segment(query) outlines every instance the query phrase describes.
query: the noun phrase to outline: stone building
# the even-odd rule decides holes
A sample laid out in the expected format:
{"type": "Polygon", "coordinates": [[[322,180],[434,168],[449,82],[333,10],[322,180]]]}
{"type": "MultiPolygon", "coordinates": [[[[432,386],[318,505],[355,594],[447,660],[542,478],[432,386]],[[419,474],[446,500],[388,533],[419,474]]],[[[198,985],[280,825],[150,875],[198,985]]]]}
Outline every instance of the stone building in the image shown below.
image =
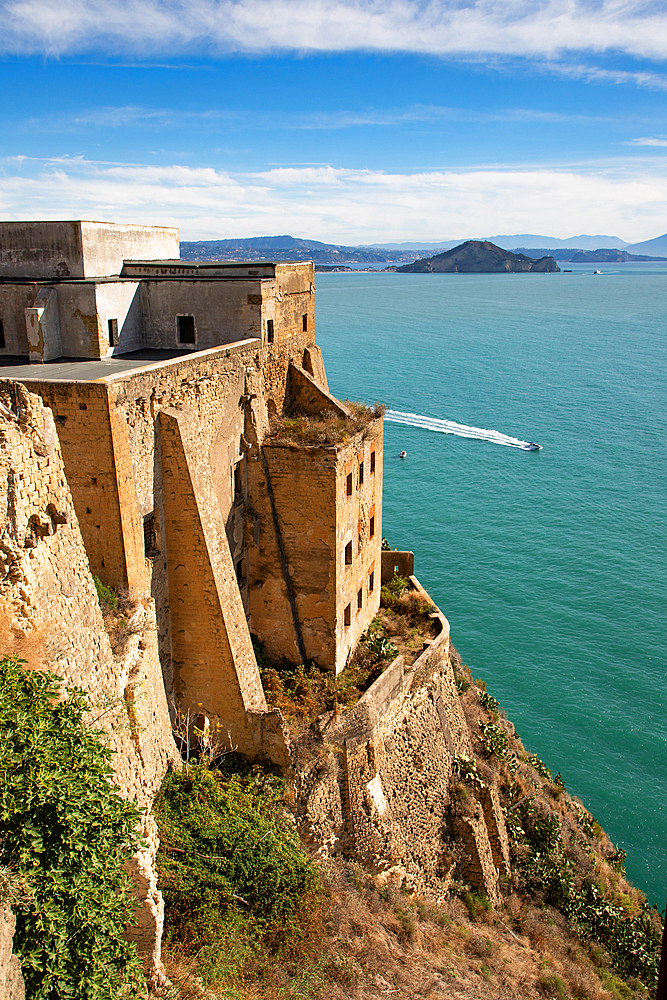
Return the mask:
{"type": "Polygon", "coordinates": [[[368,413],[361,420],[329,393],[322,357],[314,338],[314,276],[312,263],[189,263],[178,260],[178,230],[85,222],[0,223],[0,377],[17,381],[39,396],[53,414],[66,476],[91,571],[105,583],[154,602],[161,664],[168,698],[176,705],[207,716],[234,746],[251,755],[258,754],[257,718],[267,711],[250,636],[255,633],[273,657],[340,670],[379,607],[382,474],[382,420],[368,413]],[[341,433],[333,444],[300,444],[280,435],[286,418],[300,418],[312,427],[335,418],[341,433]]]}

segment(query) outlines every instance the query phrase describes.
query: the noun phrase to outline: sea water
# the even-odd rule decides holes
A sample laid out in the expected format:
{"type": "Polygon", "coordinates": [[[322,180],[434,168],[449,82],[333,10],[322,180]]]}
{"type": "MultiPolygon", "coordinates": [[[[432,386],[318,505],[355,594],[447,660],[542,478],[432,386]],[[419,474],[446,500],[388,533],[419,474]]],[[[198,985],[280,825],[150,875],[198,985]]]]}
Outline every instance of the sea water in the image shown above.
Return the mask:
{"type": "Polygon", "coordinates": [[[580,797],[617,845],[628,851],[627,875],[662,910],[667,894],[667,735],[665,649],[667,638],[666,542],[667,536],[667,265],[617,265],[572,265],[572,274],[435,275],[379,273],[317,274],[317,339],[323,350],[331,391],[338,396],[386,403],[383,532],[393,548],[414,550],[417,576],[451,622],[452,639],[476,678],[483,678],[515,724],[525,746],[562,775],[570,792],[580,797]],[[525,441],[539,442],[543,450],[530,452],[520,448],[525,441]]]}

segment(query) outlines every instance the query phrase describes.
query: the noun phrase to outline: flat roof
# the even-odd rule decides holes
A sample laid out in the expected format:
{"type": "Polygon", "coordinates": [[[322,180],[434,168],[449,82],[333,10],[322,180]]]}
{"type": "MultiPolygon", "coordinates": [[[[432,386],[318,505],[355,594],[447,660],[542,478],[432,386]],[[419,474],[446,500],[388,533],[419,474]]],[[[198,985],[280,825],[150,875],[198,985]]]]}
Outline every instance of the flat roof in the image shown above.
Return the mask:
{"type": "Polygon", "coordinates": [[[198,351],[170,349],[155,349],[147,348],[103,359],[71,358],[61,358],[43,363],[27,363],[26,356],[0,356],[0,379],[9,379],[25,383],[54,381],[63,382],[93,382],[113,380],[146,369],[160,367],[190,359],[204,360],[207,356],[236,353],[261,344],[260,338],[251,338],[198,351]]]}

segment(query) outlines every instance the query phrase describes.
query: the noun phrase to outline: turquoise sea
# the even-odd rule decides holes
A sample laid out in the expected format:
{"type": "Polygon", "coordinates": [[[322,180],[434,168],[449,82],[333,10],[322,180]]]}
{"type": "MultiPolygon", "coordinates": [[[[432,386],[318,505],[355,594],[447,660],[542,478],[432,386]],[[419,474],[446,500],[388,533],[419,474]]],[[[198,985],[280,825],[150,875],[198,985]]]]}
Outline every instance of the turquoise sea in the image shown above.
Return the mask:
{"type": "Polygon", "coordinates": [[[517,727],[527,749],[538,754],[554,772],[561,771],[569,791],[581,798],[615,843],[628,851],[627,875],[662,910],[667,896],[667,687],[665,647],[667,631],[667,265],[597,265],[571,265],[573,274],[475,275],[317,274],[317,339],[323,350],[332,393],[370,403],[380,399],[392,410],[385,424],[384,533],[393,547],[414,549],[417,576],[449,619],[454,642],[476,678],[483,678],[517,727]],[[541,443],[543,450],[528,453],[515,445],[525,439],[541,443]]]}

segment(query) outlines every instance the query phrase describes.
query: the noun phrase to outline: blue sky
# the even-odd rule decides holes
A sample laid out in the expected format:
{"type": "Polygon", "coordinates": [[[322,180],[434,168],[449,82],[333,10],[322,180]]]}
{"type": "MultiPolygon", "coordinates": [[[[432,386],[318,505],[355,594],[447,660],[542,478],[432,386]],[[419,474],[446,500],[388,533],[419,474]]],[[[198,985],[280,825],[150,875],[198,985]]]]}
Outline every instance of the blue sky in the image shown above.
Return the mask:
{"type": "Polygon", "coordinates": [[[632,243],[667,232],[667,8],[661,3],[614,0],[434,0],[427,2],[348,0],[169,0],[58,0],[0,0],[0,69],[1,79],[0,212],[5,219],[82,218],[179,225],[184,239],[209,239],[284,233],[339,243],[450,239],[529,231],[564,238],[582,233],[617,235],[632,243]]]}

